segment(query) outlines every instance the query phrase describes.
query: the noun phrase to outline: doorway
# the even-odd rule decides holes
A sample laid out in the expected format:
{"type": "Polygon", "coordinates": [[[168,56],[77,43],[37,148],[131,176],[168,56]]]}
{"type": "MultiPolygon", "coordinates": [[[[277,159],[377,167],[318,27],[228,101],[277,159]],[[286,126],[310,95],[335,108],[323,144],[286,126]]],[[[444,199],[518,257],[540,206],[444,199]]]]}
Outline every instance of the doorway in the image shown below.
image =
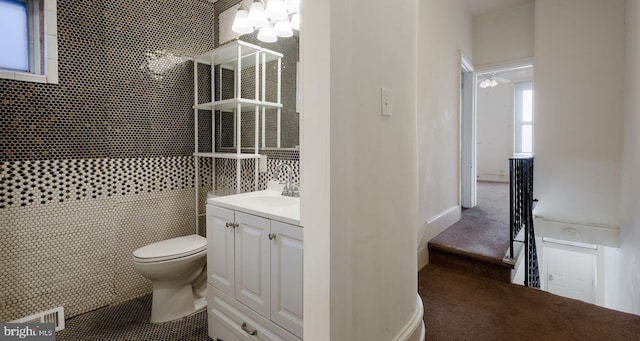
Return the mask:
{"type": "Polygon", "coordinates": [[[487,72],[478,72],[477,77],[477,142],[477,165],[479,181],[500,182],[509,183],[509,158],[533,153],[533,67],[529,65],[513,69],[491,70],[487,72]]]}
{"type": "MultiPolygon", "coordinates": [[[[506,214],[508,214],[509,176],[509,159],[513,157],[533,156],[533,64],[528,64],[514,66],[476,70],[475,79],[475,91],[476,109],[475,113],[476,135],[476,166],[477,174],[476,181],[492,186],[476,186],[478,191],[485,187],[494,188],[499,188],[507,203],[504,208],[506,214]]],[[[476,199],[476,204],[481,205],[480,199],[476,199]]],[[[478,194],[479,198],[486,197],[478,194]]]]}
{"type": "Polygon", "coordinates": [[[581,300],[588,303],[596,304],[597,292],[597,267],[598,247],[594,245],[582,244],[579,246],[568,245],[566,241],[556,241],[550,242],[548,238],[545,238],[542,255],[543,261],[543,268],[542,289],[554,294],[565,297],[581,300]]]}
{"type": "Polygon", "coordinates": [[[530,61],[520,61],[490,68],[474,68],[470,61],[461,54],[460,131],[460,205],[464,208],[472,208],[478,205],[478,181],[509,183],[509,157],[533,155],[533,65],[530,61]],[[526,96],[522,96],[524,91],[528,91],[526,96]],[[529,110],[521,110],[527,106],[529,110]]]}

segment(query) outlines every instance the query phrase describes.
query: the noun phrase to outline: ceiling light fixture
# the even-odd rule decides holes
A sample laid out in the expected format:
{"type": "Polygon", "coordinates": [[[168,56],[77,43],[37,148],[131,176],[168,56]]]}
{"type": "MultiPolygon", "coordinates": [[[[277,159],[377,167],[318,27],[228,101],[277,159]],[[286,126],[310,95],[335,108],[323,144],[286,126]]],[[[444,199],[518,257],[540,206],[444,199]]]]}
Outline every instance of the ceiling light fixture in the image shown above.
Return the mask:
{"type": "Polygon", "coordinates": [[[265,42],[270,43],[277,41],[277,36],[275,31],[272,25],[270,24],[261,28],[260,29],[257,38],[261,41],[265,42]]]}
{"type": "Polygon", "coordinates": [[[478,83],[479,87],[484,89],[487,88],[492,88],[500,84],[501,83],[509,83],[510,79],[502,77],[496,75],[496,73],[491,73],[493,74],[488,74],[480,75],[480,77],[484,78],[483,80],[478,83]]]}
{"type": "Polygon", "coordinates": [[[232,26],[232,30],[239,34],[246,34],[253,33],[255,29],[259,29],[258,40],[271,43],[277,41],[277,37],[289,37],[293,36],[293,30],[299,30],[300,26],[300,0],[267,0],[266,5],[263,0],[254,0],[249,9],[245,5],[241,4],[236,13],[232,26]]]}
{"type": "Polygon", "coordinates": [[[483,80],[479,83],[479,87],[484,89],[485,88],[491,87],[492,88],[498,85],[498,83],[492,76],[491,78],[487,78],[483,80]]]}
{"type": "Polygon", "coordinates": [[[245,6],[241,6],[236,13],[233,23],[232,28],[233,31],[240,34],[244,34],[253,33],[254,29],[250,22],[248,17],[249,13],[245,6]]]}

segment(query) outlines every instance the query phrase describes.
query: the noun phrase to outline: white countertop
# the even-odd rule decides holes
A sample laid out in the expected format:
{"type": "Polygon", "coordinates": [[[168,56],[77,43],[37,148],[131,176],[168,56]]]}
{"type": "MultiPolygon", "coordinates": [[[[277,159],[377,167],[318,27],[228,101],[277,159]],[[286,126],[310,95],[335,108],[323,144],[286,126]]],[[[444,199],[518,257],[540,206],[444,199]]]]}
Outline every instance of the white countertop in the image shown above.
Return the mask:
{"type": "Polygon", "coordinates": [[[282,196],[280,190],[268,189],[267,190],[237,194],[226,196],[215,197],[207,199],[207,204],[213,205],[237,211],[264,217],[269,219],[300,226],[300,200],[297,198],[282,196]]]}

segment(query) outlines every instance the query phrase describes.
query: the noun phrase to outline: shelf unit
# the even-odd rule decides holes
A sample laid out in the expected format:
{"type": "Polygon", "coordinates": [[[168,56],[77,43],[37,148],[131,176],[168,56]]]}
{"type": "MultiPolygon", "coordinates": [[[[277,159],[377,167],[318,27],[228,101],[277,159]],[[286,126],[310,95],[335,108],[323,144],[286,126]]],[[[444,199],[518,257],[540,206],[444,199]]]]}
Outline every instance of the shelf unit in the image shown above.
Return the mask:
{"type": "Polygon", "coordinates": [[[259,146],[266,147],[265,138],[265,118],[267,109],[277,109],[277,147],[280,148],[281,122],[281,86],[282,54],[251,44],[237,40],[224,46],[194,57],[194,134],[195,150],[194,154],[195,172],[196,226],[199,232],[200,202],[199,186],[200,182],[199,166],[201,157],[212,158],[212,179],[213,191],[216,187],[215,158],[236,159],[236,193],[240,193],[241,187],[241,161],[248,159],[255,159],[254,184],[254,190],[258,189],[259,158],[259,146]],[[232,112],[234,116],[233,139],[235,151],[230,153],[216,152],[216,136],[215,115],[216,111],[232,112]],[[241,118],[243,112],[254,111],[255,125],[253,153],[242,153],[242,131],[241,118]],[[199,103],[198,94],[198,64],[211,65],[211,98],[213,102],[199,103]],[[211,152],[199,152],[199,114],[201,110],[211,111],[211,152]],[[266,63],[277,60],[277,79],[276,102],[266,102],[266,63]],[[242,70],[253,67],[255,71],[255,98],[242,98],[242,70]],[[233,98],[227,99],[222,99],[222,69],[232,70],[234,74],[234,83],[233,98]],[[219,68],[218,100],[216,102],[215,75],[215,68],[219,68]],[[262,132],[262,138],[259,142],[260,128],[262,132]],[[260,114],[262,124],[259,128],[260,114]]]}

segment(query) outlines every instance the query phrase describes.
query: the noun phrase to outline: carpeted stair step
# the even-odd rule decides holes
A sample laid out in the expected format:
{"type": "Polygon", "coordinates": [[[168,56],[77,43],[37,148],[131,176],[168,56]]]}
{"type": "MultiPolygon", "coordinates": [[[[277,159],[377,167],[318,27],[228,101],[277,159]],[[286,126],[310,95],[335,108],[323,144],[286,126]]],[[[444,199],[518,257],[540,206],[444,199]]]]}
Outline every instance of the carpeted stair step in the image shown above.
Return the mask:
{"type": "Polygon", "coordinates": [[[440,244],[436,239],[428,243],[429,255],[429,264],[441,266],[456,270],[489,278],[507,283],[511,283],[513,266],[502,261],[502,258],[499,259],[480,254],[474,253],[440,244]]]}
{"type": "Polygon", "coordinates": [[[460,220],[429,241],[428,245],[429,259],[429,264],[437,264],[449,268],[494,279],[504,282],[511,282],[511,275],[512,265],[504,263],[503,259],[510,245],[509,234],[509,183],[477,182],[478,204],[475,208],[463,208],[460,220]]]}
{"type": "Polygon", "coordinates": [[[503,283],[483,277],[470,275],[443,267],[429,264],[418,273],[418,290],[424,304],[424,318],[426,330],[426,340],[577,340],[640,340],[640,316],[607,309],[583,302],[558,296],[539,290],[518,285],[503,283]]]}

